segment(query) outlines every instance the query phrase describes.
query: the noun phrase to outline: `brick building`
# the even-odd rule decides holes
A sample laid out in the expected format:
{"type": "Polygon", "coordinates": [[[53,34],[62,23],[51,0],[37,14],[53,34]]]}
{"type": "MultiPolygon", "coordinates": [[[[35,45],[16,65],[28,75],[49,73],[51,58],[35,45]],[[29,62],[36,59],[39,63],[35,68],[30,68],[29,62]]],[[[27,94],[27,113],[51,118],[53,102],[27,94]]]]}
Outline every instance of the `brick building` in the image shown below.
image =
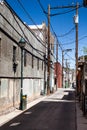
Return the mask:
{"type": "Polygon", "coordinates": [[[55,71],[55,85],[57,85],[57,88],[61,88],[62,86],[62,67],[60,63],[58,62],[57,61],[54,65],[55,71]]]}

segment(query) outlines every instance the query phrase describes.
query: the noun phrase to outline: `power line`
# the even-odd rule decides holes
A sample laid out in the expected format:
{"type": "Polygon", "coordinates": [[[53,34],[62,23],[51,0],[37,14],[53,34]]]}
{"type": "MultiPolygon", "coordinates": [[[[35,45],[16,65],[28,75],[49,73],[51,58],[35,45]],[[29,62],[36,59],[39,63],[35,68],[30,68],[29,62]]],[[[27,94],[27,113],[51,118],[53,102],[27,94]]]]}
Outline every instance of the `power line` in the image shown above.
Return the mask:
{"type": "MultiPolygon", "coordinates": [[[[47,14],[41,2],[39,1],[41,0],[37,0],[37,1],[39,4],[41,8],[47,19],[48,19],[47,14]]],[[[52,26],[50,22],[50,24],[51,28],[55,37],[57,40],[57,42],[59,46],[61,49],[62,51],[62,48],[60,44],[59,45],[59,41],[55,32],[54,31],[53,27],[52,26]]]]}
{"type": "MultiPolygon", "coordinates": [[[[20,1],[21,0],[17,0],[20,5],[24,11],[27,15],[28,17],[37,28],[39,32],[41,32],[43,36],[43,33],[42,32],[37,25],[30,15],[26,10],[23,5],[20,1]]],[[[41,41],[45,43],[45,41],[44,41],[39,37],[41,41]]],[[[45,48],[47,47],[45,45],[41,43],[45,48]]]]}
{"type": "MultiPolygon", "coordinates": [[[[42,31],[39,29],[38,25],[34,21],[28,12],[26,10],[21,2],[20,2],[20,0],[17,0],[20,5],[26,14],[26,13],[29,19],[32,21],[32,23],[36,26],[39,32],[42,33],[43,36],[43,34],[42,31]]],[[[33,34],[37,40],[38,39],[40,42],[46,48],[47,48],[43,43],[47,43],[41,39],[39,36],[37,37],[37,36],[35,36],[35,33],[33,34]],[[38,38],[39,37],[39,38],[38,38]]],[[[10,6],[11,9],[13,10],[14,13],[14,10],[11,8],[11,6],[8,4],[7,0],[4,0],[7,4],[10,6]]],[[[31,30],[29,26],[28,27],[31,30]]],[[[15,13],[17,15],[17,14],[15,13]]]]}
{"type": "MultiPolygon", "coordinates": [[[[40,1],[41,0],[37,0],[44,14],[47,14],[43,6],[40,1]]],[[[46,16],[47,18],[47,15],[46,16]]]]}
{"type": "MultiPolygon", "coordinates": [[[[6,5],[7,3],[6,7],[8,5],[13,16],[18,25],[23,33],[26,39],[25,39],[28,45],[29,45],[42,56],[44,55],[40,54],[40,52],[38,51],[41,51],[33,47],[29,40],[26,36],[20,25],[13,14],[14,14],[13,11],[8,4],[7,2],[6,5]]],[[[6,21],[16,32],[19,36],[24,37],[12,26],[14,25],[10,25],[12,24],[0,13],[0,14],[6,21]]],[[[43,51],[43,53],[44,53],[44,52],[43,51]]]]}
{"type": "MultiPolygon", "coordinates": [[[[68,8],[76,8],[76,5],[67,5],[69,6],[65,5],[67,6],[60,6],[52,7],[50,8],[54,10],[55,9],[56,10],[61,9],[65,8],[63,9],[68,8]]],[[[79,3],[78,7],[82,7],[84,5],[80,5],[79,3]]]]}
{"type": "Polygon", "coordinates": [[[76,60],[70,56],[71,55],[66,54],[68,57],[74,61],[76,60]]]}
{"type": "MultiPolygon", "coordinates": [[[[69,13],[76,10],[76,5],[74,6],[63,6],[51,7],[51,11],[53,9],[58,9],[69,8],[73,8],[75,9],[70,9],[66,11],[60,13],[50,14],[51,17],[58,15],[62,15],[68,13],[69,13]]],[[[38,0],[39,3],[42,9],[45,14],[48,14],[44,9],[40,1],[41,0],[38,0]]],[[[81,8],[82,6],[80,4],[78,8],[81,8]]]]}
{"type": "MultiPolygon", "coordinates": [[[[9,8],[10,12],[12,13],[12,15],[15,20],[16,21],[24,36],[25,36],[26,39],[25,40],[26,40],[27,44],[29,45],[37,52],[43,57],[44,55],[41,54],[40,53],[46,54],[45,53],[33,47],[30,43],[29,40],[25,34],[21,26],[20,26],[19,22],[17,21],[16,17],[19,18],[20,21],[27,27],[28,30],[30,31],[29,28],[22,21],[19,17],[17,17],[16,13],[13,10],[9,5],[7,2],[5,4],[7,6],[7,8],[9,8]],[[15,16],[14,15],[15,14],[15,16]],[[16,16],[16,17],[15,17],[16,16]],[[26,40],[27,39],[27,40],[26,40]],[[27,41],[28,40],[28,41],[27,41]]],[[[24,37],[19,32],[17,32],[17,30],[13,26],[0,12],[0,15],[2,15],[2,17],[6,20],[6,22],[8,22],[8,23],[16,32],[18,33],[19,36],[24,37]]],[[[41,60],[45,60],[40,58],[40,57],[36,56],[25,48],[25,50],[35,57],[41,59],[41,60]]],[[[11,38],[11,40],[13,40],[16,43],[18,44],[17,41],[15,41],[15,39],[14,39],[8,34],[3,30],[4,33],[7,34],[7,36],[9,36],[9,38],[11,38]]]]}
{"type": "MultiPolygon", "coordinates": [[[[75,41],[70,41],[72,42],[64,43],[61,45],[66,45],[75,43],[75,41]]],[[[84,36],[78,39],[78,41],[80,41],[86,38],[87,38],[87,35],[84,36]]]]}
{"type": "Polygon", "coordinates": [[[73,27],[67,32],[65,34],[57,35],[57,37],[63,37],[70,34],[75,28],[75,26],[73,27]]]}
{"type": "MultiPolygon", "coordinates": [[[[43,35],[42,31],[39,29],[37,25],[34,21],[30,15],[26,10],[23,5],[20,1],[21,0],[17,0],[27,15],[32,21],[37,28],[40,33],[41,31],[42,35],[43,35]]],[[[48,49],[48,47],[47,47],[43,44],[42,44],[44,47],[48,49]]],[[[42,42],[46,43],[48,42],[45,42],[39,37],[40,38],[42,42]]],[[[50,49],[50,51],[52,55],[53,56],[52,52],[51,51],[50,49]]]]}
{"type": "Polygon", "coordinates": [[[71,9],[73,10],[69,10],[64,12],[52,14],[50,14],[51,17],[59,15],[61,15],[72,12],[76,10],[77,9],[71,9]]]}

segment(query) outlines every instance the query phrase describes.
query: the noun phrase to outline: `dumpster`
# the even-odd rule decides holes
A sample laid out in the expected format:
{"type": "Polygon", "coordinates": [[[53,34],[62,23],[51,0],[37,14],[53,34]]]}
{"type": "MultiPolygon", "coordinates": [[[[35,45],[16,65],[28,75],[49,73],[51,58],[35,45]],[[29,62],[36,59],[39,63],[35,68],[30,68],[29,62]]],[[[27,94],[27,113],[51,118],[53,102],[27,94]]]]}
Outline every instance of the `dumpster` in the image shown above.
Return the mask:
{"type": "Polygon", "coordinates": [[[27,108],[27,95],[22,95],[22,100],[21,109],[24,110],[27,108]]]}

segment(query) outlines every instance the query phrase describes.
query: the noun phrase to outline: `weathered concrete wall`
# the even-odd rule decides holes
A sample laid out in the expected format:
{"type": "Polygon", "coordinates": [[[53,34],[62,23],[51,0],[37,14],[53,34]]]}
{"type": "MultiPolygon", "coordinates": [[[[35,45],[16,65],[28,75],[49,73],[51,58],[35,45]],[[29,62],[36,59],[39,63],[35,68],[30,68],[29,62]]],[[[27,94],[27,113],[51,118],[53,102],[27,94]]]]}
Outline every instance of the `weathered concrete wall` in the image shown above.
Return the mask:
{"type": "Polygon", "coordinates": [[[25,49],[27,50],[26,55],[27,53],[26,60],[27,58],[26,65],[25,67],[23,62],[23,72],[24,76],[23,83],[23,93],[26,94],[27,94],[28,98],[27,100],[31,100],[35,98],[40,95],[41,88],[44,86],[44,66],[42,70],[42,67],[43,57],[44,54],[37,53],[39,52],[34,49],[35,48],[45,53],[45,48],[37,39],[27,25],[24,24],[14,13],[15,12],[11,12],[10,8],[6,5],[4,4],[0,4],[0,31],[1,29],[0,34],[1,39],[0,42],[0,78],[0,113],[1,113],[7,110],[11,107],[16,107],[19,105],[20,101],[20,91],[21,85],[20,87],[21,69],[21,50],[19,46],[18,47],[18,43],[21,38],[21,36],[24,37],[27,42],[25,49]],[[14,74],[13,67],[13,46],[17,47],[16,48],[16,56],[17,66],[16,71],[14,74]],[[32,68],[32,56],[33,58],[34,65],[32,68]],[[39,60],[39,69],[37,66],[38,58],[39,60]]]}

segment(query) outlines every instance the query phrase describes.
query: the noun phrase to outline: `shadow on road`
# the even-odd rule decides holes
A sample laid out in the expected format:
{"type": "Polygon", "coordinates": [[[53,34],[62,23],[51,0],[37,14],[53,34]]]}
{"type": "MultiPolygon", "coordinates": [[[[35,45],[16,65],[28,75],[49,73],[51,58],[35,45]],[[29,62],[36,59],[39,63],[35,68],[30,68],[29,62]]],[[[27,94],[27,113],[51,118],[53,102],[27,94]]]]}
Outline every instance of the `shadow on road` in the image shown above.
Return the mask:
{"type": "Polygon", "coordinates": [[[68,102],[66,101],[73,100],[74,100],[74,92],[69,92],[69,94],[64,96],[60,102],[57,101],[60,99],[56,98],[55,99],[55,94],[50,100],[52,101],[49,101],[49,99],[43,101],[37,104],[31,108],[27,110],[18,116],[7,123],[1,127],[0,126],[0,130],[75,130],[75,102],[68,102]],[[65,102],[61,102],[64,100],[65,100],[65,102]]]}

